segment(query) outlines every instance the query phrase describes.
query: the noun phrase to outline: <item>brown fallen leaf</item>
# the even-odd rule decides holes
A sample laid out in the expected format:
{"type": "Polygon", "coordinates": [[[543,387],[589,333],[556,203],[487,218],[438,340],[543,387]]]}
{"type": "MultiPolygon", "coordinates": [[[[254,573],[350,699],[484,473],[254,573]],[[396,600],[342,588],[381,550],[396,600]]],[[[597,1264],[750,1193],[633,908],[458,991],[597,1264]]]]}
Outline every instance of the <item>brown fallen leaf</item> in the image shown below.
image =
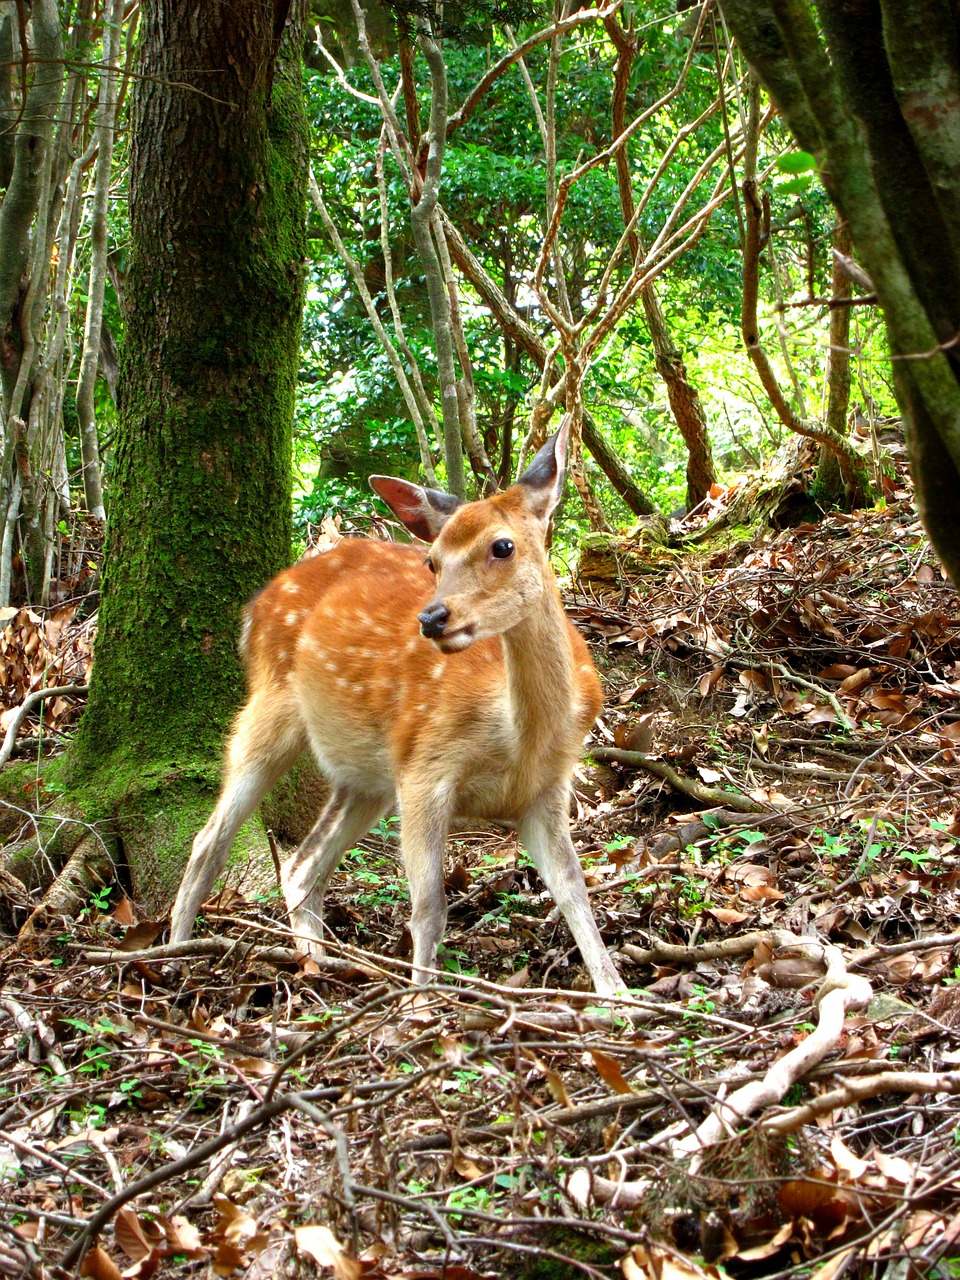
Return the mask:
{"type": "Polygon", "coordinates": [[[129,928],[124,935],[117,949],[122,952],[132,952],[142,950],[150,946],[160,934],[165,926],[165,921],[143,921],[129,928]]]}
{"type": "Polygon", "coordinates": [[[737,1252],[736,1257],[742,1261],[759,1261],[772,1257],[791,1239],[794,1229],[793,1221],[786,1223],[765,1243],[737,1252]]]}
{"type": "Polygon", "coordinates": [[[128,1207],[122,1207],[116,1214],[114,1236],[115,1242],[131,1261],[137,1262],[149,1255],[152,1250],[152,1244],[148,1241],[136,1211],[128,1207]]]}
{"type": "Polygon", "coordinates": [[[547,1068],[545,1072],[546,1083],[556,1103],[567,1108],[572,1108],[573,1106],[561,1076],[555,1070],[547,1068]]]}
{"type": "Polygon", "coordinates": [[[122,1280],[122,1272],[100,1245],[95,1245],[85,1255],[81,1268],[81,1276],[92,1277],[92,1280],[122,1280]]]}
{"type": "Polygon", "coordinates": [[[749,918],[749,913],[729,908],[707,908],[705,912],[721,923],[730,925],[740,923],[749,918]]]}
{"type": "Polygon", "coordinates": [[[483,1177],[483,1171],[477,1164],[477,1163],[464,1153],[460,1152],[453,1158],[453,1166],[456,1172],[465,1180],[472,1181],[479,1179],[483,1177]]]}
{"type": "Polygon", "coordinates": [[[329,1227],[321,1224],[308,1224],[295,1228],[294,1235],[298,1251],[312,1258],[321,1266],[333,1268],[337,1280],[359,1280],[363,1266],[358,1259],[347,1254],[342,1245],[329,1227]]]}
{"type": "Polygon", "coordinates": [[[124,926],[134,926],[136,922],[136,918],[132,902],[125,893],[112,911],[112,917],[120,924],[124,926]]]}
{"type": "Polygon", "coordinates": [[[611,1056],[598,1050],[591,1050],[590,1055],[597,1072],[608,1086],[615,1092],[619,1094],[632,1094],[633,1090],[624,1076],[619,1062],[611,1056]]]}
{"type": "Polygon", "coordinates": [[[834,1135],[830,1144],[830,1152],[842,1181],[854,1183],[859,1181],[864,1175],[869,1167],[868,1162],[857,1156],[842,1141],[839,1136],[834,1135]]]}

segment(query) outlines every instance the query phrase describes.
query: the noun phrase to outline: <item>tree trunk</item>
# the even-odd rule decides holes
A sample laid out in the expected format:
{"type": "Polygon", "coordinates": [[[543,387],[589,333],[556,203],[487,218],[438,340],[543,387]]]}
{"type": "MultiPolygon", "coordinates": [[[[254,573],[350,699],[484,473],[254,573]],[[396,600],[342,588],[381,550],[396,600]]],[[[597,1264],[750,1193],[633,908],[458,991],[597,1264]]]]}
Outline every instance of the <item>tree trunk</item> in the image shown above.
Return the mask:
{"type": "MultiPolygon", "coordinates": [[[[833,304],[830,314],[829,347],[827,366],[827,391],[826,426],[841,435],[848,434],[847,417],[849,407],[851,380],[849,340],[851,307],[846,304],[853,295],[852,280],[837,255],[850,256],[852,245],[846,225],[841,222],[834,234],[833,244],[836,253],[833,259],[830,296],[833,304]]],[[[836,453],[825,444],[821,447],[815,486],[815,495],[822,506],[829,508],[844,505],[845,488],[836,453]]]]}
{"type": "Polygon", "coordinates": [[[641,298],[654,351],[656,369],[666,387],[671,410],[688,452],[686,472],[687,484],[686,504],[689,511],[706,498],[717,480],[705,411],[697,390],[688,380],[681,353],[672,339],[652,282],[641,291],[641,298]]]}
{"type": "Polygon", "coordinates": [[[144,6],[139,74],[136,80],[130,202],[132,246],[125,293],[127,324],[119,401],[120,416],[99,630],[89,703],[77,739],[63,763],[62,780],[120,830],[136,892],[156,906],[172,895],[194,832],[211,800],[225,728],[242,699],[243,678],[237,652],[241,608],[257,588],[288,563],[291,529],[291,434],[298,360],[305,249],[306,137],[299,62],[302,4],[239,5],[223,0],[185,7],[176,0],[152,0],[144,6]]]}
{"type": "Polygon", "coordinates": [[[819,0],[815,17],[808,6],[775,0],[722,0],[723,12],[747,59],[763,78],[801,146],[815,155],[824,186],[845,219],[884,312],[894,365],[894,387],[902,410],[918,507],[933,544],[955,584],[960,584],[960,525],[956,517],[960,472],[960,357],[956,349],[960,287],[960,166],[957,161],[960,67],[957,51],[960,26],[955,9],[944,5],[931,25],[926,5],[880,0],[852,7],[837,0],[819,0]]]}

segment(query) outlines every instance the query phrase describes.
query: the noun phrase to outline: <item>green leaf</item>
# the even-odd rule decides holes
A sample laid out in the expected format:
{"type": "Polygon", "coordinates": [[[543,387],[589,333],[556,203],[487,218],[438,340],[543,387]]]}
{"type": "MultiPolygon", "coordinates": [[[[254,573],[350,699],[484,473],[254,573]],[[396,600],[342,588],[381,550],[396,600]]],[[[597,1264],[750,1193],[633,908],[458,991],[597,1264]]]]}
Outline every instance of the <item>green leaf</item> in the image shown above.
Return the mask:
{"type": "Polygon", "coordinates": [[[780,157],[777,161],[776,166],[779,171],[790,174],[801,174],[815,171],[816,167],[815,160],[812,154],[801,150],[796,150],[780,157]]]}
{"type": "Polygon", "coordinates": [[[779,194],[799,194],[808,188],[813,183],[813,175],[809,174],[806,174],[777,184],[776,189],[779,194]]]}

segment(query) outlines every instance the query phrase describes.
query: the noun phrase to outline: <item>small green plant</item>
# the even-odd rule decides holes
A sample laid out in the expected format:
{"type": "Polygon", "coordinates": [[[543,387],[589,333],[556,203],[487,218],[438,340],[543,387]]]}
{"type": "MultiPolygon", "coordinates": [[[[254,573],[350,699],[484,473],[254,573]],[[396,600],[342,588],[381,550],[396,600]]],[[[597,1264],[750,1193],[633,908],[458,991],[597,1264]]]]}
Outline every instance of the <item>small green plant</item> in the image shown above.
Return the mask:
{"type": "Polygon", "coordinates": [[[400,817],[395,815],[380,819],[375,829],[380,838],[386,841],[390,841],[395,842],[399,840],[400,830],[400,817]]]}
{"type": "Polygon", "coordinates": [[[706,988],[698,983],[691,987],[693,994],[688,998],[684,1016],[691,1016],[702,1013],[711,1014],[715,1011],[716,1003],[710,996],[706,988]]]}
{"type": "Polygon", "coordinates": [[[930,850],[902,849],[898,855],[899,859],[908,862],[912,869],[917,870],[923,870],[934,858],[934,853],[930,850]]]}
{"type": "Polygon", "coordinates": [[[106,1106],[98,1103],[88,1102],[67,1111],[67,1117],[81,1127],[97,1129],[106,1127],[108,1115],[106,1106]]]}
{"type": "Polygon", "coordinates": [[[110,1052],[105,1046],[97,1045],[85,1048],[82,1052],[83,1061],[76,1069],[78,1074],[89,1074],[97,1077],[107,1074],[110,1070],[110,1052]]]}
{"type": "Polygon", "coordinates": [[[698,915],[711,903],[708,881],[704,878],[689,876],[676,876],[673,881],[678,890],[678,906],[681,916],[688,918],[698,915]]]}
{"type": "Polygon", "coordinates": [[[91,892],[87,905],[79,912],[80,918],[95,914],[104,914],[109,910],[112,885],[105,885],[91,892]]]}
{"type": "MultiPolygon", "coordinates": [[[[468,1185],[454,1189],[447,1195],[446,1204],[449,1209],[460,1209],[487,1212],[491,1204],[492,1196],[488,1187],[468,1185]]],[[[456,1225],[462,1222],[463,1215],[456,1213],[451,1213],[450,1218],[451,1223],[456,1225]]]]}
{"type": "Polygon", "coordinates": [[[438,958],[440,967],[447,972],[465,975],[475,975],[479,972],[468,955],[464,952],[452,950],[446,947],[441,947],[438,958]]]}
{"type": "Polygon", "coordinates": [[[478,1081],[482,1080],[482,1073],[476,1070],[464,1069],[459,1069],[452,1073],[453,1079],[457,1081],[457,1088],[460,1093],[467,1094],[474,1091],[478,1081]]]}
{"type": "Polygon", "coordinates": [[[604,844],[604,849],[608,854],[619,851],[632,845],[634,841],[633,837],[622,835],[614,838],[604,844]]]}
{"type": "Polygon", "coordinates": [[[202,1111],[206,1105],[206,1096],[212,1085],[224,1083],[225,1076],[219,1069],[223,1059],[223,1052],[219,1047],[200,1040],[190,1040],[189,1043],[195,1051],[195,1059],[178,1056],[178,1061],[188,1074],[185,1092],[189,1105],[202,1111]]]}
{"type": "Polygon", "coordinates": [[[119,1085],[119,1091],[125,1098],[128,1102],[141,1099],[143,1095],[139,1080],[135,1079],[123,1080],[119,1085]]]}

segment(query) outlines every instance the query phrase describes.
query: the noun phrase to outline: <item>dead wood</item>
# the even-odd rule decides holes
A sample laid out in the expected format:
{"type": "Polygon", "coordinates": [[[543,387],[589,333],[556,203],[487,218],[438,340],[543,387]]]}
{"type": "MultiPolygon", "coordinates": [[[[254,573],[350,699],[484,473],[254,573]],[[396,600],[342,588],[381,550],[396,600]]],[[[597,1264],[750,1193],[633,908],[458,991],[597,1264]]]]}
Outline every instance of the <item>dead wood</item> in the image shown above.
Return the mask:
{"type": "Polygon", "coordinates": [[[711,806],[723,806],[746,813],[764,813],[768,811],[764,806],[753,800],[725,789],[710,787],[684,776],[671,766],[642,752],[606,747],[594,747],[591,753],[592,757],[599,762],[617,763],[636,768],[641,768],[668,782],[674,789],[688,795],[702,803],[711,806]]]}

